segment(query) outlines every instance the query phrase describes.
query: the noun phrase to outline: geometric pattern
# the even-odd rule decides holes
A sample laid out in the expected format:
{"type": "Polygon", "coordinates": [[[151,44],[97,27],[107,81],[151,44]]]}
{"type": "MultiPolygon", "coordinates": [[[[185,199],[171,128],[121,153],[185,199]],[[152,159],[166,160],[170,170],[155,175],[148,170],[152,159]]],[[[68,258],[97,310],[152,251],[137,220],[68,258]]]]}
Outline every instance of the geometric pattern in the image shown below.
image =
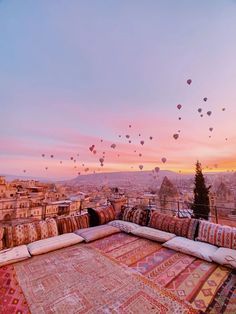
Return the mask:
{"type": "Polygon", "coordinates": [[[15,313],[19,314],[26,313],[30,313],[26,300],[21,288],[18,283],[16,277],[15,271],[13,266],[12,265],[8,265],[6,266],[0,267],[0,313],[9,314],[15,313]]]}
{"type": "Polygon", "coordinates": [[[15,264],[16,271],[19,283],[26,297],[31,313],[141,313],[160,313],[164,314],[183,313],[199,313],[189,305],[166,290],[154,284],[141,275],[135,273],[127,267],[123,267],[118,263],[86,244],[80,244],[45,254],[37,256],[20,263],[15,264]]]}
{"type": "MultiPolygon", "coordinates": [[[[123,233],[112,236],[109,242],[110,237],[93,242],[90,245],[100,250],[108,256],[140,273],[156,284],[168,289],[180,299],[190,302],[197,309],[205,311],[212,303],[216,294],[227,279],[232,270],[197,258],[162,247],[160,244],[146,239],[132,237],[129,235],[123,233]]],[[[235,282],[230,284],[235,286],[235,290],[230,296],[228,308],[233,309],[231,313],[236,313],[236,274],[235,277],[235,282]]]]}

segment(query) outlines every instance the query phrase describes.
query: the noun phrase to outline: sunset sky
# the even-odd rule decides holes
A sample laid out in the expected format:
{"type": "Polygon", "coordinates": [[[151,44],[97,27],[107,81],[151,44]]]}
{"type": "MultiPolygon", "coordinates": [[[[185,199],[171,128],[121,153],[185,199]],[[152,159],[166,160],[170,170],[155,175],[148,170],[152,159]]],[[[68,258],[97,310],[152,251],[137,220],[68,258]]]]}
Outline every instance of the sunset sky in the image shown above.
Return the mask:
{"type": "Polygon", "coordinates": [[[194,164],[198,158],[205,169],[212,171],[236,170],[236,0],[220,0],[193,1],[185,0],[111,1],[43,0],[37,1],[1,0],[0,5],[0,174],[24,175],[53,178],[72,178],[79,174],[108,171],[137,171],[142,164],[144,170],[151,170],[157,166],[163,169],[185,172],[194,171],[194,164]],[[95,144],[96,155],[88,149],[95,144]],[[98,160],[105,155],[103,168],[98,160]],[[164,163],[160,160],[164,157],[168,160],[164,163]],[[178,103],[182,105],[181,110],[177,108],[178,103]],[[192,80],[191,85],[187,84],[188,79],[192,80]],[[172,137],[178,133],[178,140],[172,137]]]}

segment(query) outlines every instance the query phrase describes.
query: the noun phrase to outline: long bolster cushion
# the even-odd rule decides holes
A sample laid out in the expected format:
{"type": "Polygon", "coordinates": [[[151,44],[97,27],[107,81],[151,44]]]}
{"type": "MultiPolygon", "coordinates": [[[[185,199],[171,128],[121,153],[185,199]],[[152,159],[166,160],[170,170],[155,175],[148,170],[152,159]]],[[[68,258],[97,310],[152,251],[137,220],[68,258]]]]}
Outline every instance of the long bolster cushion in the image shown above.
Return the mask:
{"type": "Polygon", "coordinates": [[[27,245],[29,251],[31,255],[37,255],[56,250],[62,248],[79,243],[85,240],[81,237],[73,233],[66,233],[68,234],[63,234],[58,236],[52,237],[34,242],[27,245]]]}
{"type": "Polygon", "coordinates": [[[122,231],[128,233],[130,233],[135,229],[140,227],[141,226],[135,223],[121,220],[114,220],[110,222],[109,221],[108,225],[118,228],[122,231]]]}
{"type": "Polygon", "coordinates": [[[5,265],[17,262],[28,258],[31,257],[29,253],[26,245],[23,245],[8,249],[7,249],[0,251],[0,267],[5,265]]]}
{"type": "Polygon", "coordinates": [[[116,228],[107,224],[106,225],[102,225],[84,229],[80,229],[76,231],[75,232],[75,233],[83,238],[86,242],[90,242],[107,236],[120,232],[120,229],[116,228]]]}
{"type": "Polygon", "coordinates": [[[236,268],[236,250],[227,248],[218,248],[217,250],[211,257],[213,261],[221,265],[233,268],[236,268]]]}
{"type": "Polygon", "coordinates": [[[165,242],[175,237],[176,235],[172,233],[167,232],[152,228],[148,227],[139,227],[130,232],[133,234],[142,237],[155,241],[161,242],[165,242]]]}
{"type": "Polygon", "coordinates": [[[194,256],[207,261],[211,262],[212,260],[211,256],[217,251],[218,247],[215,246],[210,244],[198,241],[191,240],[183,237],[176,237],[172,239],[163,244],[163,246],[174,250],[194,256]]]}

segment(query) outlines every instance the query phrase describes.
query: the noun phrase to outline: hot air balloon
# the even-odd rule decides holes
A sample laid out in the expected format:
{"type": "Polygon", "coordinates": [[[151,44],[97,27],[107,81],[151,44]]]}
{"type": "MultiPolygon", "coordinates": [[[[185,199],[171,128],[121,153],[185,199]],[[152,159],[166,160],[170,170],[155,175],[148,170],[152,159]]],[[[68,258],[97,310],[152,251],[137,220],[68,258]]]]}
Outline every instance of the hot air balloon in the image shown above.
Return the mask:
{"type": "Polygon", "coordinates": [[[178,120],[181,120],[183,118],[179,117],[178,120]]]}
{"type": "Polygon", "coordinates": [[[139,169],[142,170],[143,169],[143,165],[139,165],[139,169]]]}
{"type": "Polygon", "coordinates": [[[227,109],[223,108],[222,107],[222,111],[225,111],[227,109]]]}
{"type": "Polygon", "coordinates": [[[99,162],[102,163],[104,162],[104,158],[99,158],[99,162]]]}
{"type": "Polygon", "coordinates": [[[78,175],[80,175],[80,172],[78,172],[78,175]]]}
{"type": "Polygon", "coordinates": [[[89,147],[89,150],[92,152],[95,146],[96,145],[93,145],[89,147]]]}
{"type": "Polygon", "coordinates": [[[62,164],[62,161],[60,161],[60,164],[62,164]]]}
{"type": "Polygon", "coordinates": [[[209,116],[213,113],[211,111],[207,111],[207,115],[209,116]]]}
{"type": "Polygon", "coordinates": [[[114,149],[115,149],[116,145],[116,144],[113,143],[113,145],[112,143],[110,147],[114,149]]]}
{"type": "Polygon", "coordinates": [[[139,142],[141,143],[139,144],[144,145],[144,141],[143,140],[139,142]]]}
{"type": "Polygon", "coordinates": [[[137,135],[140,137],[141,135],[142,134],[137,135]]]}
{"type": "Polygon", "coordinates": [[[198,112],[201,113],[202,111],[201,107],[200,109],[199,107],[198,112]]]}
{"type": "Polygon", "coordinates": [[[158,173],[160,169],[159,167],[155,167],[155,169],[154,169],[156,173],[158,173]]]}
{"type": "Polygon", "coordinates": [[[45,157],[45,154],[42,154],[42,157],[45,157]]]}
{"type": "Polygon", "coordinates": [[[177,107],[179,110],[183,107],[182,106],[181,104],[178,104],[177,107]]]}
{"type": "Polygon", "coordinates": [[[164,164],[167,160],[164,156],[161,160],[164,164]]]}
{"type": "Polygon", "coordinates": [[[129,128],[131,128],[131,125],[129,125],[129,128]]]}
{"type": "Polygon", "coordinates": [[[143,156],[141,155],[143,154],[139,153],[139,157],[143,156]]]}
{"type": "Polygon", "coordinates": [[[89,170],[89,168],[85,168],[85,170],[83,171],[88,172],[89,170]]]}
{"type": "Polygon", "coordinates": [[[126,135],[127,140],[129,137],[130,139],[130,135],[126,135]]]}
{"type": "Polygon", "coordinates": [[[70,160],[73,160],[75,158],[71,157],[70,156],[70,160]]]}
{"type": "Polygon", "coordinates": [[[201,114],[200,117],[203,117],[203,114],[201,114]]]}
{"type": "Polygon", "coordinates": [[[192,80],[190,79],[189,80],[188,78],[187,83],[189,86],[192,82],[192,80]]]}
{"type": "Polygon", "coordinates": [[[101,139],[100,142],[103,142],[103,139],[101,139]]]}
{"type": "Polygon", "coordinates": [[[93,150],[93,154],[96,154],[98,152],[95,150],[93,150]]]}
{"type": "Polygon", "coordinates": [[[55,157],[53,156],[55,155],[50,155],[51,158],[55,157]]]}
{"type": "Polygon", "coordinates": [[[206,102],[207,101],[207,97],[205,97],[202,99],[206,102]]]}
{"type": "Polygon", "coordinates": [[[121,136],[122,135],[119,135],[119,139],[121,136]]]}
{"type": "Polygon", "coordinates": [[[212,133],[213,129],[211,126],[209,129],[212,133]]]}
{"type": "Polygon", "coordinates": [[[180,134],[175,133],[174,135],[173,133],[173,137],[176,141],[178,139],[179,135],[180,134]]]}
{"type": "Polygon", "coordinates": [[[148,138],[151,140],[154,138],[151,136],[148,138]]]}
{"type": "Polygon", "coordinates": [[[48,167],[45,167],[45,170],[48,170],[48,167]]]}
{"type": "Polygon", "coordinates": [[[27,170],[23,170],[24,174],[26,171],[27,170]]]}
{"type": "Polygon", "coordinates": [[[129,143],[131,143],[131,140],[129,140],[129,143]]]}

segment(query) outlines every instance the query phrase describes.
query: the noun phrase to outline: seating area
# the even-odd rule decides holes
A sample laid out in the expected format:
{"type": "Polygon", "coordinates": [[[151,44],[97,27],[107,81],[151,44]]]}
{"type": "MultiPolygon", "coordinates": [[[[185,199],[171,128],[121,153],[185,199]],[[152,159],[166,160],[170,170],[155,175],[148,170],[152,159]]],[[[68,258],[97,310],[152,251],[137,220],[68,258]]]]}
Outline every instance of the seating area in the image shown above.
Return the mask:
{"type": "MultiPolygon", "coordinates": [[[[32,296],[28,294],[27,287],[37,285],[39,281],[43,280],[42,274],[32,280],[28,278],[20,280],[22,268],[33,267],[28,265],[35,265],[46,272],[47,264],[53,263],[55,267],[54,271],[63,271],[63,262],[59,265],[56,259],[58,255],[62,254],[68,265],[71,265],[71,272],[83,272],[84,262],[92,273],[98,271],[98,279],[103,275],[104,267],[99,273],[100,264],[95,265],[95,270],[91,265],[90,255],[94,254],[98,260],[104,258],[102,264],[110,262],[113,269],[117,265],[127,272],[133,276],[134,272],[148,286],[170,298],[168,310],[162,313],[172,312],[171,303],[174,299],[176,304],[184,307],[186,313],[197,313],[201,311],[208,313],[236,313],[236,228],[216,224],[206,221],[194,219],[173,217],[156,211],[151,211],[140,208],[126,208],[117,213],[112,206],[94,209],[90,208],[86,214],[60,218],[7,227],[0,227],[0,282],[6,285],[5,290],[0,290],[0,300],[4,300],[10,288],[16,291],[15,285],[20,289],[29,310],[33,313],[37,313],[35,306],[31,301],[32,296]],[[72,263],[73,259],[77,259],[77,253],[83,255],[81,265],[72,263]],[[4,280],[6,274],[15,278],[8,285],[4,280]],[[73,256],[64,257],[65,252],[73,252],[73,256]],[[38,260],[45,265],[39,265],[38,260]]],[[[10,307],[17,306],[0,301],[0,311],[8,309],[10,314],[10,307]]],[[[119,287],[119,281],[113,279],[114,293],[118,293],[119,287]]],[[[61,303],[66,308],[69,299],[66,292],[65,304],[61,303]]],[[[55,298],[51,296],[50,306],[54,306],[55,298]]],[[[45,308],[49,306],[45,300],[41,299],[40,304],[45,302],[45,308]]],[[[86,274],[84,285],[88,284],[88,274],[86,274]]],[[[99,306],[104,310],[105,299],[99,306]]],[[[138,310],[132,313],[145,313],[138,310]]],[[[91,312],[80,309],[83,313],[91,312]]],[[[45,278],[44,286],[49,279],[45,278]]],[[[97,291],[99,297],[102,291],[97,291]]],[[[83,281],[80,276],[82,286],[83,281]]]]}

